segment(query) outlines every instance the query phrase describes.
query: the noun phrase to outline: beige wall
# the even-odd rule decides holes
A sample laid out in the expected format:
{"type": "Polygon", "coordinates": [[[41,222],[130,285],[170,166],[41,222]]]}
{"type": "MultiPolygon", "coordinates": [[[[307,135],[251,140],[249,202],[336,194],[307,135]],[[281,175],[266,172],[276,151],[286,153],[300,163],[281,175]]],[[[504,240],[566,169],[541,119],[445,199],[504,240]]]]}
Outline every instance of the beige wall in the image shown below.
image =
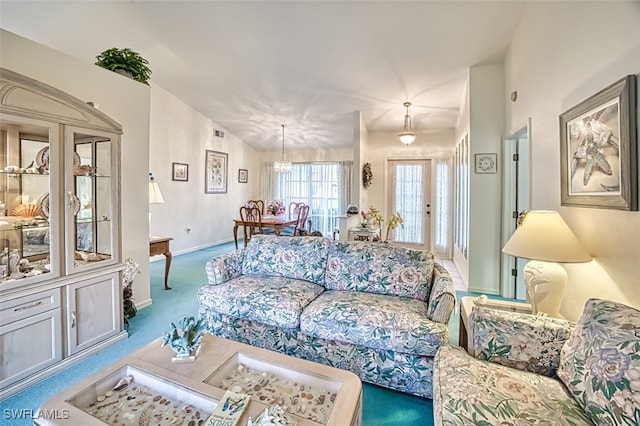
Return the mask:
{"type": "Polygon", "coordinates": [[[453,257],[462,279],[469,291],[491,294],[500,294],[501,206],[502,196],[501,177],[502,171],[499,165],[497,174],[475,174],[474,154],[483,153],[496,153],[500,165],[504,120],[504,64],[490,64],[471,67],[468,72],[468,79],[463,98],[459,123],[455,131],[456,144],[467,136],[469,140],[469,239],[466,258],[458,246],[453,247],[453,257]]]}
{"type": "Polygon", "coordinates": [[[165,203],[150,205],[152,216],[150,228],[151,234],[172,237],[171,249],[175,255],[232,240],[232,220],[238,216],[238,206],[258,195],[260,168],[259,156],[256,151],[225,130],[225,138],[214,137],[214,129],[223,130],[219,125],[207,118],[161,87],[153,86],[151,93],[151,104],[149,169],[161,188],[165,203]],[[205,194],[205,149],[228,153],[228,190],[226,194],[205,194]],[[172,180],[172,162],[189,164],[189,177],[187,182],[172,180]],[[238,168],[248,169],[248,183],[238,183],[238,168]]]}
{"type": "Polygon", "coordinates": [[[82,100],[91,101],[99,105],[99,109],[122,125],[124,132],[122,139],[122,162],[121,195],[123,240],[122,238],[123,258],[131,257],[140,264],[143,273],[134,280],[134,296],[137,304],[149,303],[150,297],[149,285],[148,240],[147,166],[148,162],[150,93],[149,87],[98,67],[87,61],[83,61],[0,29],[0,62],[3,67],[48,84],[82,100]]]}
{"type": "Polygon", "coordinates": [[[581,2],[578,8],[575,2],[541,3],[528,3],[511,45],[506,62],[506,93],[518,90],[518,102],[507,102],[505,133],[509,133],[531,117],[532,127],[531,153],[532,157],[532,209],[557,209],[595,259],[587,264],[564,265],[569,275],[569,282],[561,313],[571,320],[578,317],[588,297],[601,297],[640,307],[640,288],[638,284],[638,262],[640,258],[640,212],[628,212],[605,209],[566,207],[560,206],[559,115],[568,109],[628,74],[637,74],[640,70],[640,2],[581,2]]]}

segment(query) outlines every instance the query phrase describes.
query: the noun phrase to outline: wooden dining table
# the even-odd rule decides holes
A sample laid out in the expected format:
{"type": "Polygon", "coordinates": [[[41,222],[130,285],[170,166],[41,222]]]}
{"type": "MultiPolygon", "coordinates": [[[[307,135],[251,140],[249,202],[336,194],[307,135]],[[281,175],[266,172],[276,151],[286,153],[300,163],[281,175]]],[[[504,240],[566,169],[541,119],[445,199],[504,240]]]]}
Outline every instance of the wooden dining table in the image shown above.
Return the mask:
{"type": "MultiPolygon", "coordinates": [[[[271,228],[275,230],[275,235],[279,236],[282,229],[288,226],[293,226],[297,224],[297,218],[290,219],[285,215],[262,215],[262,228],[271,228]]],[[[238,244],[237,231],[240,226],[245,226],[245,222],[241,219],[234,219],[234,223],[233,232],[235,244],[236,249],[238,249],[238,244]]],[[[254,222],[247,222],[246,225],[252,224],[254,222]]]]}

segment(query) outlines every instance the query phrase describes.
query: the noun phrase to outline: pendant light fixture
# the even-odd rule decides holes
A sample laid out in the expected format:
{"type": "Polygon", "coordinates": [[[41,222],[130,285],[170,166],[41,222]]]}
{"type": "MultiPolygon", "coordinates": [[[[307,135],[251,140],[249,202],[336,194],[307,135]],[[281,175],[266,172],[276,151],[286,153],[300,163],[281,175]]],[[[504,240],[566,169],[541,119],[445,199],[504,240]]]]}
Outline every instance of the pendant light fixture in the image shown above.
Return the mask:
{"type": "Polygon", "coordinates": [[[404,105],[406,109],[406,113],[404,119],[404,126],[402,132],[399,133],[398,136],[400,140],[403,144],[408,145],[415,141],[416,136],[412,129],[411,124],[411,117],[409,114],[409,108],[412,104],[409,102],[404,102],[403,106],[404,105]]]}
{"type": "Polygon", "coordinates": [[[291,167],[291,162],[287,161],[285,161],[284,150],[284,134],[286,125],[282,123],[281,128],[282,126],[282,154],[281,161],[275,161],[274,164],[274,171],[277,173],[287,173],[290,171],[291,167]]]}

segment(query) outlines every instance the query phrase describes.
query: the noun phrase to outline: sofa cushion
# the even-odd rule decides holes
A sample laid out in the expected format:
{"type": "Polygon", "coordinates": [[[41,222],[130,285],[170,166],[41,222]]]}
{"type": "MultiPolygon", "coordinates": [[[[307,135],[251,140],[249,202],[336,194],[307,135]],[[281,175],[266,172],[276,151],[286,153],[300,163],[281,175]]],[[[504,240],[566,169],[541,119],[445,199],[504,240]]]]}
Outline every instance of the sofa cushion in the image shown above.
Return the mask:
{"type": "Polygon", "coordinates": [[[487,360],[495,363],[552,377],[556,375],[562,348],[573,330],[573,324],[567,320],[496,309],[474,305],[469,316],[471,347],[470,353],[477,358],[487,360]]]}
{"type": "Polygon", "coordinates": [[[433,356],[441,345],[446,343],[449,338],[447,325],[429,320],[426,315],[427,303],[415,299],[351,291],[326,291],[307,306],[300,319],[300,328],[303,333],[319,338],[350,343],[379,350],[389,350],[418,355],[433,356]]]}
{"type": "Polygon", "coordinates": [[[583,313],[561,353],[558,375],[595,424],[637,424],[640,420],[640,311],[622,304],[598,299],[589,299],[586,303],[583,313]]]}
{"type": "Polygon", "coordinates": [[[392,244],[361,242],[337,242],[330,247],[327,265],[327,270],[325,278],[325,288],[332,290],[346,290],[366,292],[408,297],[424,301],[428,300],[430,294],[434,260],[432,253],[404,248],[392,244]]]}
{"type": "Polygon", "coordinates": [[[250,275],[244,275],[220,285],[212,285],[200,287],[198,295],[200,304],[205,306],[212,311],[238,318],[242,318],[287,329],[300,327],[300,315],[306,305],[325,290],[322,286],[306,281],[283,277],[270,277],[250,275]]]}
{"type": "Polygon", "coordinates": [[[246,275],[253,274],[267,276],[278,276],[309,281],[318,284],[322,285],[324,280],[327,256],[330,240],[320,237],[283,237],[256,235],[249,242],[246,248],[241,272],[246,275]]]}
{"type": "Polygon", "coordinates": [[[459,425],[477,424],[482,425],[591,425],[588,419],[560,381],[549,377],[496,364],[474,358],[459,347],[447,345],[440,348],[434,362],[434,424],[459,425]]]}

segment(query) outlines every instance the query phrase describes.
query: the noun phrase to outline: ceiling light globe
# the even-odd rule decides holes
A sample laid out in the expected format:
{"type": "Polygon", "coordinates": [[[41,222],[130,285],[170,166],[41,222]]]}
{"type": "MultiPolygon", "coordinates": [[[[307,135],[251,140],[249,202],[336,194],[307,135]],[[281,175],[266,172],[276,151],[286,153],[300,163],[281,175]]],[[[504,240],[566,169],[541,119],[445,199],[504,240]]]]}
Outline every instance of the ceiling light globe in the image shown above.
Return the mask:
{"type": "Polygon", "coordinates": [[[414,142],[416,137],[415,133],[409,132],[403,132],[398,135],[400,140],[403,144],[408,145],[414,142]]]}

